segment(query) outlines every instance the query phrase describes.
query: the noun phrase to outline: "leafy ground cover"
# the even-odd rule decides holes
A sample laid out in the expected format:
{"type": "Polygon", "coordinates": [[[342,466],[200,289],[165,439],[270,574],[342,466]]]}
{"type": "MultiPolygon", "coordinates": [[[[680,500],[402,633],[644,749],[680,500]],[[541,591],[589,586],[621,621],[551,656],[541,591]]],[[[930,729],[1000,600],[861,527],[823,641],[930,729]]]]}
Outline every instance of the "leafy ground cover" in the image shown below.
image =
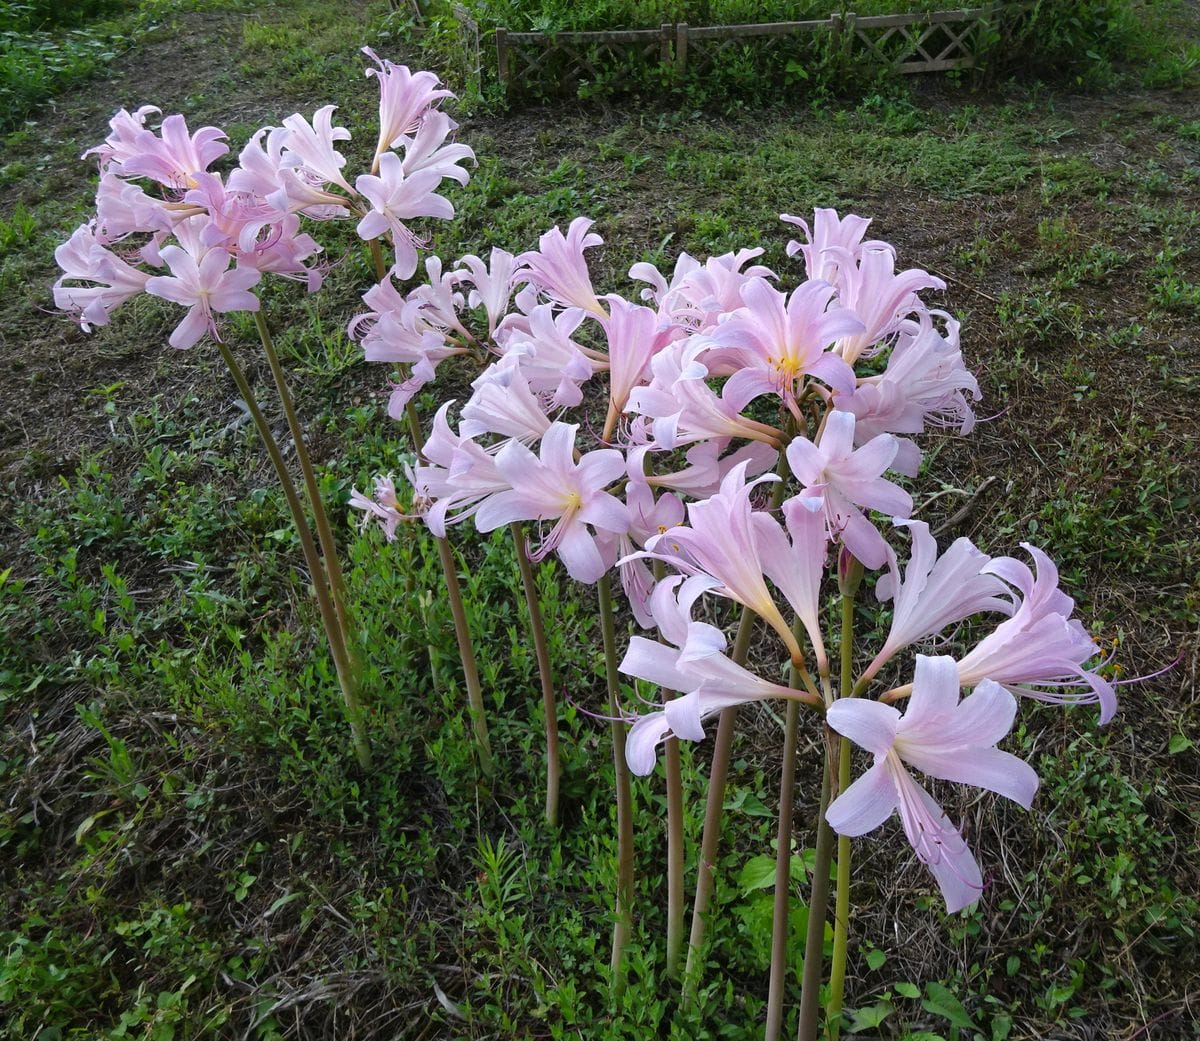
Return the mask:
{"type": "MultiPolygon", "coordinates": [[[[87,212],[92,184],[78,152],[102,138],[112,108],[151,102],[243,137],[260,124],[337,99],[347,126],[364,125],[375,101],[356,47],[418,61],[383,5],[242,2],[171,13],[127,55],[4,138],[0,183],[0,320],[10,377],[0,421],[0,712],[1,1032],[15,1038],[756,1037],[772,905],[761,858],[770,854],[779,718],[767,707],[750,712],[737,741],[709,962],[695,1010],[683,1015],[661,973],[662,848],[651,827],[639,828],[637,933],[631,985],[620,1008],[609,1009],[605,970],[614,855],[605,726],[574,708],[599,709],[603,684],[597,633],[566,579],[547,567],[540,574],[558,669],[568,688],[564,829],[542,827],[535,666],[520,625],[518,572],[503,541],[459,539],[501,770],[487,789],[475,776],[452,635],[425,538],[414,528],[392,547],[353,529],[344,500],[377,470],[398,469],[405,439],[384,418],[378,368],[363,366],[341,331],[371,277],[365,256],[337,266],[319,297],[278,291],[267,301],[341,528],[362,636],[379,770],[364,778],[344,753],[344,717],[281,498],[215,353],[164,346],[173,316],[142,296],[115,327],[87,337],[47,310],[53,248],[87,212]]],[[[849,995],[864,1036],[1021,1038],[1194,1037],[1200,791],[1196,677],[1200,598],[1197,319],[1200,315],[1200,132],[1189,58],[1198,36],[1195,5],[1172,7],[1172,49],[1101,96],[1016,84],[984,93],[938,80],[842,103],[724,118],[662,109],[600,112],[561,107],[463,120],[481,164],[431,248],[448,257],[497,245],[520,250],[551,224],[587,213],[607,238],[597,285],[623,285],[628,263],[763,243],[770,266],[787,267],[777,213],[830,204],[876,218],[873,230],[949,282],[944,302],[964,321],[964,351],[978,362],[991,418],[968,439],[940,442],[936,472],[950,476],[917,513],[936,527],[972,504],[955,529],[998,553],[1024,538],[1050,547],[1123,669],[1146,673],[1183,655],[1174,671],[1124,692],[1124,712],[1101,732],[1060,711],[1031,714],[1012,751],[1037,752],[1044,785],[1031,815],[998,804],[947,801],[994,875],[980,911],[948,920],[901,840],[886,830],[858,860],[849,995]]],[[[812,819],[815,767],[800,771],[796,820],[812,819]]],[[[662,795],[651,779],[635,787],[641,814],[660,815],[662,795]]],[[[699,799],[707,748],[686,755],[688,789],[699,799]]],[[[249,324],[234,342],[246,364],[265,379],[249,324]]]]}

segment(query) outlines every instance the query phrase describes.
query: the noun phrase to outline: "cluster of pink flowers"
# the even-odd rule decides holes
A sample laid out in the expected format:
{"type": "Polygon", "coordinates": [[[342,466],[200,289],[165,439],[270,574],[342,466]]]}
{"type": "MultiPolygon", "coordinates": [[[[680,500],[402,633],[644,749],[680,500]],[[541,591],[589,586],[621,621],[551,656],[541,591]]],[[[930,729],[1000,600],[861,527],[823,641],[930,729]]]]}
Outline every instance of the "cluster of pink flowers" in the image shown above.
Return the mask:
{"type": "MultiPolygon", "coordinates": [[[[621,670],[681,695],[633,719],[626,754],[635,773],[650,773],[663,738],[702,739],[704,718],[721,708],[758,699],[795,698],[824,711],[831,727],[872,753],[876,763],[831,804],[827,820],[843,835],[862,835],[896,812],[917,855],[934,872],[951,911],[976,900],[982,874],[960,833],[909,771],[987,788],[1028,807],[1038,783],[1029,766],[995,747],[1013,726],[1017,695],[1066,704],[1099,703],[1103,722],[1115,712],[1115,691],[1092,665],[1096,650],[1046,554],[1029,545],[1036,571],[1009,557],[992,558],[961,537],[942,554],[899,481],[917,474],[922,453],[914,437],[932,428],[970,432],[980,388],[961,358],[958,323],[919,295],[944,284],[922,269],[897,270],[894,248],[866,238],[867,220],[817,209],[812,223],[784,216],[805,233],[787,252],[802,257],[806,278],[788,291],[751,249],[701,261],[683,254],[669,277],[650,264],[634,264],[629,276],[645,285],[639,302],[594,290],[585,254],[602,242],[583,217],[543,235],[535,251],[464,258],[448,270],[430,258],[427,282],[404,294],[388,281],[371,290],[350,328],[370,359],[411,365],[411,376],[393,390],[393,415],[455,354],[488,360],[452,426],[450,401],[439,408],[423,458],[409,473],[415,507],[435,533],[471,517],[481,532],[518,520],[541,526],[530,555],[556,555],[573,578],[589,584],[618,567],[634,618],[660,638],[633,637],[621,670]],[[851,690],[834,691],[823,635],[824,602],[837,586],[828,573],[852,558],[877,575],[876,596],[891,605],[891,629],[851,690]],[[704,597],[725,597],[753,610],[777,634],[782,658],[815,665],[823,693],[761,678],[727,657],[725,635],[697,617],[704,597]],[[990,614],[999,624],[960,657],[918,655],[905,667],[896,657],[990,614]],[[590,401],[605,411],[603,424],[564,420],[568,410],[590,401]],[[903,569],[893,546],[897,527],[912,537],[903,569]],[[763,498],[778,485],[794,492],[767,508],[763,498]],[[885,667],[904,682],[883,690],[877,678],[885,667]],[[656,582],[649,566],[663,561],[676,573],[656,582]],[[905,712],[890,704],[908,696],[905,712]]],[[[402,514],[390,482],[383,501],[356,494],[355,505],[392,530],[402,514]]]]}
{"type": "Polygon", "coordinates": [[[97,159],[100,171],[95,215],[55,252],[63,273],[53,288],[56,306],[77,317],[84,329],[105,325],[115,309],[142,291],[183,306],[188,312],[169,337],[172,347],[189,348],[206,335],[218,336],[216,316],[233,311],[257,311],[260,303],[251,290],[268,273],[300,280],[313,292],[322,284],[321,245],[302,228],[303,222],[358,218],[358,234],[367,241],[385,236],[395,247],[397,277],[408,278],[417,269],[417,239],[407,222],[424,217],[451,218],[453,205],[436,191],[446,178],[464,185],[470,175],[462,164],[474,156],[467,146],[447,142],[456,124],[435,106],[448,95],[434,75],[383,61],[368,49],[381,90],[380,132],[370,170],[349,182],[338,145],[352,137],[346,128],[334,125],[335,105],[319,108],[311,122],[298,113],[256,132],[240,153],[237,165],[218,173],[213,168],[229,151],[224,131],[206,126],[191,134],[182,115],[167,115],[156,131],[149,125],[160,110],[151,106],[116,113],[107,140],[84,153],[97,159]]]}

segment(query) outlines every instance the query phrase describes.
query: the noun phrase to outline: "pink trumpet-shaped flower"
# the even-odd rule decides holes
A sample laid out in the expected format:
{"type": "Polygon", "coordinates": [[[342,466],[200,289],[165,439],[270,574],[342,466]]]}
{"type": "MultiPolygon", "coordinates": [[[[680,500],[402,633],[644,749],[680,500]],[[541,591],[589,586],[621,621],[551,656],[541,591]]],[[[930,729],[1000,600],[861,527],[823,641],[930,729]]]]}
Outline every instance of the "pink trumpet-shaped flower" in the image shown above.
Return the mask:
{"type": "Polygon", "coordinates": [[[500,321],[508,311],[512,292],[513,277],[516,267],[515,256],[495,246],[489,254],[488,264],[476,255],[463,256],[457,263],[467,270],[458,272],[459,282],[467,282],[473,287],[468,297],[468,304],[472,307],[483,306],[487,314],[489,335],[493,335],[500,321]]]}
{"type": "Polygon", "coordinates": [[[333,127],[332,118],[337,106],[328,105],[316,110],[312,125],[297,112],[283,120],[283,127],[288,131],[283,143],[283,164],[289,168],[300,169],[322,185],[332,183],[352,195],[356,194],[340,172],[347,161],[336,149],[336,142],[351,139],[351,134],[345,127],[333,127]]]}
{"type": "Polygon", "coordinates": [[[550,395],[550,404],[556,407],[571,407],[579,404],[583,397],[581,387],[596,371],[596,365],[571,337],[584,319],[584,312],[572,307],[556,315],[550,304],[535,306],[528,315],[514,314],[507,317],[495,331],[495,340],[504,354],[516,356],[530,386],[536,393],[550,395]]]}
{"type": "Polygon", "coordinates": [[[470,177],[469,172],[458,164],[464,161],[474,159],[474,151],[467,145],[454,143],[446,144],[446,138],[456,126],[449,116],[439,111],[432,111],[426,115],[415,135],[401,139],[404,153],[403,168],[406,177],[420,171],[435,171],[443,178],[453,180],[465,186],[470,177]]]}
{"type": "Polygon", "coordinates": [[[715,371],[733,370],[722,392],[723,399],[738,412],[764,393],[777,395],[794,410],[798,393],[806,378],[811,376],[847,393],[854,389],[854,372],[840,356],[827,350],[839,338],[861,332],[862,324],[853,313],[841,308],[827,309],[835,291],[829,283],[817,281],[804,282],[789,297],[759,278],[743,285],[741,293],[745,306],[713,331],[711,339],[722,347],[706,357],[705,364],[715,371]]]}
{"type": "Polygon", "coordinates": [[[364,530],[373,521],[380,525],[388,542],[394,541],[397,527],[402,520],[407,519],[397,497],[395,483],[391,475],[380,475],[375,480],[374,496],[368,497],[356,489],[352,489],[349,506],[363,512],[359,529],[364,530]]]}
{"type": "Polygon", "coordinates": [[[472,384],[474,393],[463,407],[459,429],[464,437],[474,437],[489,433],[516,438],[528,444],[541,439],[550,427],[551,422],[541,402],[530,388],[516,356],[508,354],[487,368],[472,384]]]}
{"type": "Polygon", "coordinates": [[[400,143],[400,139],[417,131],[423,118],[435,104],[444,98],[453,96],[452,92],[439,86],[440,81],[436,75],[427,71],[411,72],[408,67],[382,59],[369,47],[364,47],[362,52],[378,64],[378,69],[367,68],[364,73],[369,77],[374,76],[378,81],[381,93],[379,110],[380,132],[376,148],[376,158],[400,143]]]}
{"type": "Polygon", "coordinates": [[[205,172],[214,161],[228,152],[225,133],[216,127],[203,127],[192,136],[182,115],[173,114],[163,120],[159,136],[148,130],[143,130],[122,144],[123,157],[116,172],[125,177],[147,177],[169,188],[181,189],[193,186],[195,173],[205,172]]]}
{"type": "Polygon", "coordinates": [[[601,320],[607,337],[609,376],[609,407],[601,440],[607,442],[618,417],[624,409],[630,392],[648,372],[651,359],[669,343],[675,333],[673,326],[660,324],[657,314],[649,308],[633,305],[617,294],[604,297],[609,306],[609,316],[601,320]]]}
{"type": "Polygon", "coordinates": [[[643,556],[635,551],[657,535],[680,524],[684,518],[684,506],[673,493],[655,494],[642,469],[645,450],[632,450],[627,457],[628,484],[625,489],[625,499],[630,517],[630,530],[618,538],[619,568],[623,587],[637,623],[647,630],[655,625],[649,604],[655,581],[651,567],[643,556]]]}
{"type": "Polygon", "coordinates": [[[1017,588],[1023,597],[1015,612],[957,663],[960,682],[968,688],[986,679],[999,683],[1014,694],[1059,704],[1100,704],[1100,723],[1110,722],[1118,707],[1114,687],[1096,672],[1082,666],[1097,655],[1096,645],[1078,620],[1070,617],[1075,601],[1058,587],[1058,571],[1052,560],[1038,548],[1022,542],[1036,563],[1036,575],[1023,563],[1011,557],[995,558],[986,569],[1017,588]],[[1042,686],[1060,687],[1083,686],[1090,688],[1086,693],[1052,693],[1034,688],[1042,686]]]}
{"type": "MultiPolygon", "coordinates": [[[[776,521],[768,515],[754,512],[750,499],[753,489],[761,482],[779,480],[774,474],[746,483],[746,462],[733,469],[723,481],[719,492],[704,501],[687,504],[688,524],[672,528],[647,542],[647,552],[688,575],[703,574],[715,580],[714,591],[752,609],[778,633],[794,659],[803,657],[789,624],[780,611],[766,582],[765,550],[776,554],[787,541],[776,521]]],[[[781,560],[774,565],[784,566],[781,560]]]]}
{"type": "Polygon", "coordinates": [[[372,210],[361,219],[356,230],[361,239],[372,240],[390,230],[396,257],[392,271],[399,279],[410,278],[417,268],[417,239],[403,222],[418,217],[453,218],[453,204],[435,192],[442,178],[438,170],[425,170],[406,177],[399,156],[390,151],[380,156],[379,175],[362,174],[355,180],[358,191],[372,204],[372,210]]]}
{"type": "Polygon", "coordinates": [[[939,779],[968,784],[1002,794],[1028,810],[1038,786],[1037,774],[1025,762],[994,747],[1011,730],[1016,710],[1015,698],[997,683],[983,682],[961,702],[957,666],[952,658],[917,656],[912,697],[903,716],[895,707],[866,699],[842,698],[827,709],[827,723],[835,730],[875,755],[874,764],[830,804],[825,817],[837,833],[855,838],[875,829],[896,811],[919,859],[935,874],[950,914],[975,902],[984,888],[979,866],[960,833],[937,804],[907,770],[906,764],[939,779]]]}
{"type": "Polygon", "coordinates": [[[120,164],[139,153],[142,134],[148,132],[145,123],[150,114],[161,114],[161,109],[150,104],[140,107],[131,114],[124,108],[120,109],[109,122],[111,132],[102,144],[82,152],[81,159],[93,155],[97,156],[102,174],[110,163],[120,164]]]}
{"type": "Polygon", "coordinates": [[[999,612],[1011,616],[1014,607],[1008,586],[988,570],[993,560],[964,537],[958,538],[943,555],[938,555],[936,541],[924,521],[901,522],[912,532],[912,545],[908,564],[901,576],[895,553],[887,546],[889,572],[879,578],[875,588],[878,599],[893,601],[893,618],[886,642],[862,675],[869,680],[899,650],[980,612],[999,612]]]}
{"type": "Polygon", "coordinates": [[[532,293],[525,293],[531,306],[538,291],[564,307],[576,307],[599,317],[607,314],[595,294],[584,256],[584,250],[603,244],[603,239],[599,235],[588,231],[594,221],[579,216],[572,221],[565,237],[557,226],[546,232],[539,238],[539,249],[520,254],[517,258],[518,269],[514,280],[516,284],[527,283],[532,293]]]}
{"type": "Polygon", "coordinates": [[[108,323],[110,313],[121,304],[144,290],[148,275],[127,263],[108,249],[92,225],[85,224],[76,229],[69,240],[55,249],[55,258],[63,273],[53,286],[54,305],[76,317],[85,333],[93,326],[102,326],[108,323]],[[92,283],[88,285],[68,285],[67,281],[92,283]]]}
{"type": "Polygon", "coordinates": [[[711,342],[699,335],[670,344],[651,359],[652,380],[648,385],[636,387],[629,393],[626,410],[647,417],[654,441],[663,449],[672,449],[697,441],[713,438],[743,438],[763,442],[777,449],[779,432],[763,423],[747,418],[709,387],[707,380],[711,373],[700,357],[711,347],[711,342]]]}
{"type": "Polygon", "coordinates": [[[551,531],[530,556],[537,561],[556,551],[571,577],[583,583],[595,583],[615,561],[606,560],[588,526],[616,535],[628,530],[630,521],[626,505],[603,489],[625,473],[625,459],[619,451],[607,449],[587,453],[576,462],[573,456],[577,425],[554,422],[541,440],[539,457],[515,439],[507,443],[496,455],[496,468],[510,486],[510,490],[499,492],[481,503],[475,515],[477,528],[485,532],[518,520],[556,521],[551,531]]]}
{"type": "Polygon", "coordinates": [[[168,338],[171,346],[181,349],[190,348],[207,333],[217,338],[214,314],[236,311],[257,311],[260,305],[257,297],[248,290],[260,281],[260,271],[240,265],[230,270],[231,255],[224,249],[215,248],[199,253],[199,262],[193,253],[174,245],[161,248],[160,257],[171,272],[171,276],[154,276],[145,281],[146,292],[189,308],[189,312],[168,338]]]}
{"type": "Polygon", "coordinates": [[[650,598],[651,614],[667,644],[634,635],[619,668],[623,673],[685,695],[668,701],[662,710],[639,716],[627,736],[626,755],[631,771],[640,776],[653,772],[657,747],[668,735],[695,742],[704,739],[703,719],[729,706],[776,698],[794,699],[816,704],[810,694],[761,679],[724,655],[726,640],[719,628],[691,620],[692,605],[701,594],[714,587],[714,579],[699,574],[685,580],[679,575],[660,580],[650,598]]]}
{"type": "Polygon", "coordinates": [[[864,329],[859,333],[844,337],[836,348],[846,362],[853,365],[859,357],[899,329],[901,321],[911,314],[925,311],[925,306],[916,294],[921,290],[929,288],[941,290],[946,287],[944,281],[920,269],[910,269],[897,274],[895,270],[895,256],[891,247],[863,249],[856,266],[849,256],[834,249],[829,252],[842,258],[838,283],[839,301],[862,321],[864,329]]]}
{"type": "MultiPolygon", "coordinates": [[[[967,397],[978,400],[980,396],[978,381],[965,367],[957,344],[946,339],[931,326],[911,337],[903,334],[888,359],[887,369],[879,376],[864,379],[853,393],[834,395],[835,407],[856,414],[856,443],[861,444],[880,433],[915,434],[922,432],[928,424],[958,428],[959,433],[966,434],[974,427],[975,416],[967,397]]],[[[916,476],[921,453],[911,441],[902,438],[893,469],[907,476],[916,476]]]]}
{"type": "Polygon", "coordinates": [[[417,465],[412,478],[417,499],[414,503],[431,531],[438,537],[445,537],[447,525],[471,517],[488,496],[509,490],[510,484],[498,470],[494,456],[473,440],[456,435],[448,424],[447,413],[454,401],[448,401],[440,407],[434,417],[431,433],[423,448],[424,462],[417,465]]]}
{"type": "Polygon", "coordinates": [[[912,512],[912,500],[908,493],[881,476],[897,454],[897,439],[887,434],[878,435],[861,448],[854,449],[855,416],[848,412],[834,411],[828,414],[818,446],[802,436],[795,439],[787,447],[787,457],[794,474],[804,487],[800,496],[821,500],[830,536],[838,539],[868,568],[880,568],[887,560],[887,545],[879,531],[862,513],[860,506],[905,519],[912,512]]]}
{"type": "Polygon", "coordinates": [[[856,264],[864,249],[892,249],[889,245],[877,240],[862,242],[871,220],[850,214],[840,218],[836,210],[829,208],[816,208],[811,229],[804,219],[786,214],[781,214],[781,220],[797,226],[803,230],[808,241],[804,243],[794,240],[787,244],[786,251],[789,258],[800,252],[803,256],[807,274],[810,279],[820,279],[838,285],[839,257],[843,263],[847,257],[856,264]]]}

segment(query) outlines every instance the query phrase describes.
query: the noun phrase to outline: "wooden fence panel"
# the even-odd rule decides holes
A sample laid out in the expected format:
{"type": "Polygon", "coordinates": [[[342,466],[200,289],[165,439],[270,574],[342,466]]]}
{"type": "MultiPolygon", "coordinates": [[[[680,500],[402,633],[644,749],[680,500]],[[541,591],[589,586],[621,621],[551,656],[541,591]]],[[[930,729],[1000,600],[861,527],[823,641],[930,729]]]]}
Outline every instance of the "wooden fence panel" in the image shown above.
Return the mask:
{"type": "MultiPolygon", "coordinates": [[[[724,50],[754,41],[754,46],[768,51],[794,43],[799,35],[829,30],[835,50],[861,51],[863,56],[906,74],[972,68],[983,27],[997,26],[1002,39],[1017,40],[1028,31],[1029,14],[1036,6],[1028,0],[989,6],[922,13],[864,16],[835,14],[821,20],[702,27],[665,23],[654,29],[546,33],[510,31],[502,27],[495,29],[497,76],[504,87],[527,86],[547,77],[562,87],[602,75],[595,62],[604,53],[643,58],[648,63],[672,68],[676,77],[704,72],[715,64],[724,50]]],[[[476,54],[480,28],[474,27],[476,54]]]]}

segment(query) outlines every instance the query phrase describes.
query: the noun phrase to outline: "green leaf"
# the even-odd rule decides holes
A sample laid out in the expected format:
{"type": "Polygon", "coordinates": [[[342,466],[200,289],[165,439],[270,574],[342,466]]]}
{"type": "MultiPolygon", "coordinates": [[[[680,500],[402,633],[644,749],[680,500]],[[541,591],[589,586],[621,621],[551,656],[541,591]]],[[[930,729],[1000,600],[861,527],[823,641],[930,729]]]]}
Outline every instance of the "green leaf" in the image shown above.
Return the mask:
{"type": "Polygon", "coordinates": [[[742,868],[738,877],[738,885],[745,894],[753,891],[773,886],[775,881],[775,857],[765,854],[761,854],[750,859],[742,868]]]}
{"type": "Polygon", "coordinates": [[[1192,742],[1189,738],[1182,734],[1174,734],[1170,739],[1168,745],[1168,752],[1173,755],[1182,753],[1192,747],[1192,742]]]}
{"type": "Polygon", "coordinates": [[[961,1003],[953,993],[940,983],[930,982],[925,987],[926,998],[921,1002],[923,1010],[946,1019],[956,1028],[972,1030],[977,1028],[961,1003]]]}
{"type": "Polygon", "coordinates": [[[846,1029],[848,1033],[855,1033],[865,1030],[877,1028],[890,1015],[894,1012],[894,1007],[888,1001],[881,1001],[873,1006],[856,1010],[846,1010],[853,1018],[850,1024],[846,1029]]]}
{"type": "Polygon", "coordinates": [[[735,796],[724,804],[724,809],[728,811],[732,810],[741,812],[754,817],[776,817],[775,812],[766,806],[757,795],[745,789],[737,791],[735,796]]]}
{"type": "Polygon", "coordinates": [[[901,996],[912,999],[916,999],[920,997],[920,989],[915,985],[909,982],[899,982],[894,984],[894,988],[901,996]]]}
{"type": "Polygon", "coordinates": [[[1019,971],[1020,965],[1020,958],[1016,955],[1010,955],[1006,962],[1006,974],[1010,977],[1014,976],[1019,971]]]}
{"type": "Polygon", "coordinates": [[[874,971],[879,969],[885,963],[887,955],[882,950],[876,949],[872,949],[866,953],[866,961],[869,968],[874,971]]]}

